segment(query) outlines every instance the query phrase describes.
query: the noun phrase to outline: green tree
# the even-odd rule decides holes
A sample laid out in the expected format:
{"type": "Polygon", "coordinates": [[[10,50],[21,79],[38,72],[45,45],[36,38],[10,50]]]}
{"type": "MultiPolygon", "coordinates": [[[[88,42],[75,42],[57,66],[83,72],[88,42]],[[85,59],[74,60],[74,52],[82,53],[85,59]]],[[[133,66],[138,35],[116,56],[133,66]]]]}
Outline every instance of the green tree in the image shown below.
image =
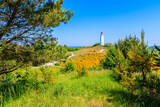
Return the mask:
{"type": "Polygon", "coordinates": [[[116,48],[113,46],[112,48],[111,46],[107,52],[105,59],[103,59],[102,64],[103,62],[103,67],[107,69],[111,69],[115,68],[116,64],[116,56],[118,52],[116,48]]]}
{"type": "Polygon", "coordinates": [[[2,46],[4,45],[0,44],[0,75],[11,72],[17,69],[22,66],[27,65],[25,64],[30,64],[30,60],[31,62],[34,56],[35,56],[34,49],[26,46],[20,46],[16,44],[9,44],[2,46]]]}
{"type": "Polygon", "coordinates": [[[67,23],[71,18],[73,15],[73,13],[69,10],[62,9],[63,0],[56,0],[54,3],[54,0],[1,0],[0,3],[0,41],[2,41],[5,43],[9,43],[13,41],[20,41],[24,40],[26,41],[30,41],[36,38],[37,39],[47,39],[47,37],[51,37],[50,32],[51,34],[52,30],[51,28],[54,27],[59,26],[61,22],[67,23]]]}
{"type": "Polygon", "coordinates": [[[158,52],[155,54],[156,58],[156,65],[159,66],[160,66],[160,47],[155,45],[154,48],[155,46],[155,48],[158,52]]]}
{"type": "Polygon", "coordinates": [[[104,47],[110,48],[109,47],[115,46],[111,43],[106,43],[105,42],[104,47]]]}
{"type": "Polygon", "coordinates": [[[125,58],[127,58],[127,55],[128,51],[132,50],[132,48],[133,50],[135,46],[136,47],[140,42],[140,41],[136,36],[132,37],[131,34],[129,37],[125,36],[127,37],[123,40],[119,40],[118,43],[115,44],[115,46],[118,50],[118,47],[122,52],[125,58]]]}
{"type": "MultiPolygon", "coordinates": [[[[61,22],[66,23],[70,20],[74,13],[70,10],[62,9],[63,0],[10,0],[1,0],[0,3],[0,74],[2,74],[10,72],[16,69],[20,66],[24,65],[24,63],[29,61],[29,60],[33,61],[34,60],[32,58],[36,59],[41,60],[39,52],[43,52],[49,42],[49,40],[53,42],[55,38],[51,35],[52,31],[52,28],[60,25],[61,22]],[[33,49],[29,46],[27,46],[32,44],[33,47],[35,44],[35,48],[33,49]],[[13,44],[14,43],[20,44],[24,46],[21,46],[13,44]],[[34,49],[39,50],[38,54],[34,49]],[[16,62],[11,65],[10,61],[14,62],[16,62]],[[33,53],[37,55],[35,56],[30,54],[33,53]]],[[[57,49],[60,53],[62,49],[57,49]]]]}
{"type": "Polygon", "coordinates": [[[151,53],[149,54],[144,54],[143,51],[139,51],[139,49],[136,53],[136,51],[134,52],[132,51],[128,52],[128,56],[131,63],[130,64],[130,70],[134,71],[135,72],[140,72],[142,74],[143,80],[144,81],[146,81],[146,77],[147,73],[151,72],[152,68],[154,65],[153,60],[154,62],[154,57],[151,53]]]}
{"type": "Polygon", "coordinates": [[[147,73],[151,72],[153,65],[154,67],[154,62],[152,62],[156,59],[155,58],[152,51],[151,53],[147,48],[147,46],[144,41],[144,31],[142,28],[141,37],[141,43],[138,44],[133,47],[132,45],[132,49],[127,53],[128,57],[128,58],[130,61],[129,69],[128,71],[136,72],[140,72],[142,74],[143,80],[144,81],[146,81],[146,77],[147,73]]]}
{"type": "Polygon", "coordinates": [[[128,65],[127,66],[127,61],[124,56],[120,49],[118,49],[117,52],[115,59],[116,67],[115,65],[116,69],[117,69],[122,73],[127,69],[128,65]]]}

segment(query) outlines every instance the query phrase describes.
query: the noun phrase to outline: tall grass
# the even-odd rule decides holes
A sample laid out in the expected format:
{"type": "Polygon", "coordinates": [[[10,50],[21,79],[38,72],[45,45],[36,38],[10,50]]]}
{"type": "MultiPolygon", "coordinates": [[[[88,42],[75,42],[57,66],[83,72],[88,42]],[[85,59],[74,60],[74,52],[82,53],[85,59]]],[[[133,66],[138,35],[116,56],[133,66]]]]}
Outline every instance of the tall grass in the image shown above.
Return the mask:
{"type": "Polygon", "coordinates": [[[10,102],[13,102],[22,97],[22,98],[29,95],[29,96],[34,92],[40,91],[45,92],[45,90],[49,87],[47,86],[52,86],[56,80],[56,76],[59,71],[62,68],[58,67],[43,67],[45,68],[33,69],[35,70],[27,69],[19,69],[15,72],[8,74],[2,76],[6,78],[2,81],[1,79],[0,86],[0,106],[4,106],[10,102]]]}
{"type": "Polygon", "coordinates": [[[42,106],[65,107],[69,106],[73,107],[96,106],[128,106],[139,105],[133,100],[131,100],[132,95],[128,92],[126,88],[125,88],[115,81],[114,80],[107,71],[101,71],[103,72],[96,71],[98,72],[91,72],[89,76],[85,77],[78,77],[76,73],[74,72],[67,74],[61,74],[57,75],[57,82],[53,85],[49,85],[45,87],[36,89],[31,89],[26,92],[26,93],[22,94],[16,98],[15,98],[10,99],[3,104],[8,107],[10,106],[15,107],[22,107],[42,106]]]}

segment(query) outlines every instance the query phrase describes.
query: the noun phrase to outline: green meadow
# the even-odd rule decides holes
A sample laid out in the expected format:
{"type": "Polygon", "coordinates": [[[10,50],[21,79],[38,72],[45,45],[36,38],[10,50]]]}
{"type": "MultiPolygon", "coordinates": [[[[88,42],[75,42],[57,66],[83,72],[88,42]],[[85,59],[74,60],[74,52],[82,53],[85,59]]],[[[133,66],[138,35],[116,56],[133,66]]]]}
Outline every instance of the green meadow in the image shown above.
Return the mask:
{"type": "Polygon", "coordinates": [[[115,81],[111,75],[111,71],[106,70],[98,71],[93,71],[89,72],[89,76],[79,77],[76,72],[65,74],[58,73],[56,68],[52,67],[53,71],[56,69],[55,72],[57,72],[55,76],[56,80],[52,85],[48,83],[48,84],[45,85],[41,83],[39,83],[39,88],[37,85],[37,89],[32,87],[36,85],[29,86],[22,84],[18,85],[14,89],[14,85],[6,88],[7,93],[6,94],[4,90],[4,97],[8,95],[9,98],[6,97],[2,102],[2,95],[1,98],[1,105],[5,105],[7,107],[36,107],[34,106],[39,107],[43,106],[50,107],[74,107],[95,106],[125,106],[129,106],[138,105],[138,103],[133,102],[133,98],[132,100],[128,99],[131,97],[129,91],[117,82],[115,81]],[[19,90],[16,90],[18,86],[19,90]],[[18,94],[18,96],[16,95],[14,94],[18,94]]]}

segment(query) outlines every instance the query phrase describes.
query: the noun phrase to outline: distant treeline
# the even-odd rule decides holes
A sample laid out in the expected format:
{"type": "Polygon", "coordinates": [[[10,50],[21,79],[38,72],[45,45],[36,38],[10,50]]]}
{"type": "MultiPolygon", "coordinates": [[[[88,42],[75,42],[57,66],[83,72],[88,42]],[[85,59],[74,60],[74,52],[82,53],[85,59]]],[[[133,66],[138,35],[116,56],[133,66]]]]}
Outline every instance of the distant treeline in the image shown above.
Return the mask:
{"type": "Polygon", "coordinates": [[[66,51],[72,52],[76,51],[80,49],[80,47],[69,47],[66,45],[64,45],[64,48],[68,50],[66,51]]]}

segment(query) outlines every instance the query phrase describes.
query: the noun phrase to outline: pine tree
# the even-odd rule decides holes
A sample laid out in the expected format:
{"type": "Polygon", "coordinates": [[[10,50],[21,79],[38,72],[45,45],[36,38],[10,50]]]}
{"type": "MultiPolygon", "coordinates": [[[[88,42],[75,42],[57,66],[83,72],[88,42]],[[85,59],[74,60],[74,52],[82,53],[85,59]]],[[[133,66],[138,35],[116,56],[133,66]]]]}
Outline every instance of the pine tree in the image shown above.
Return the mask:
{"type": "Polygon", "coordinates": [[[60,25],[61,22],[67,23],[71,18],[73,16],[73,12],[72,12],[69,10],[62,9],[63,0],[55,0],[57,1],[51,0],[1,0],[0,3],[0,39],[1,43],[2,41],[6,44],[15,41],[30,41],[35,39],[42,39],[45,37],[49,37],[51,36],[52,28],[60,25]]]}
{"type": "MultiPolygon", "coordinates": [[[[73,12],[70,10],[62,9],[62,4],[65,2],[62,0],[11,0],[0,0],[0,75],[6,73],[11,72],[18,68],[18,67],[22,66],[27,62],[35,56],[32,54],[35,54],[33,49],[28,47],[23,43],[30,45],[32,44],[32,46],[36,45],[37,49],[42,48],[44,48],[44,44],[48,44],[51,40],[52,43],[54,39],[51,34],[53,30],[51,29],[54,27],[59,26],[63,21],[63,23],[67,23],[71,18],[73,16],[73,12]],[[22,46],[16,45],[19,43],[24,46],[22,46]],[[38,43],[38,47],[36,43],[38,43]]],[[[61,47],[60,50],[62,50],[61,47]]]]}
{"type": "Polygon", "coordinates": [[[136,45],[135,47],[134,45],[134,48],[128,52],[128,57],[130,61],[130,66],[129,70],[134,72],[138,72],[142,73],[143,81],[146,81],[146,76],[148,72],[151,72],[152,68],[153,66],[154,68],[154,61],[155,57],[154,57],[152,52],[149,52],[148,48],[147,50],[147,46],[144,41],[144,31],[142,28],[141,37],[141,43],[136,45]]]}

